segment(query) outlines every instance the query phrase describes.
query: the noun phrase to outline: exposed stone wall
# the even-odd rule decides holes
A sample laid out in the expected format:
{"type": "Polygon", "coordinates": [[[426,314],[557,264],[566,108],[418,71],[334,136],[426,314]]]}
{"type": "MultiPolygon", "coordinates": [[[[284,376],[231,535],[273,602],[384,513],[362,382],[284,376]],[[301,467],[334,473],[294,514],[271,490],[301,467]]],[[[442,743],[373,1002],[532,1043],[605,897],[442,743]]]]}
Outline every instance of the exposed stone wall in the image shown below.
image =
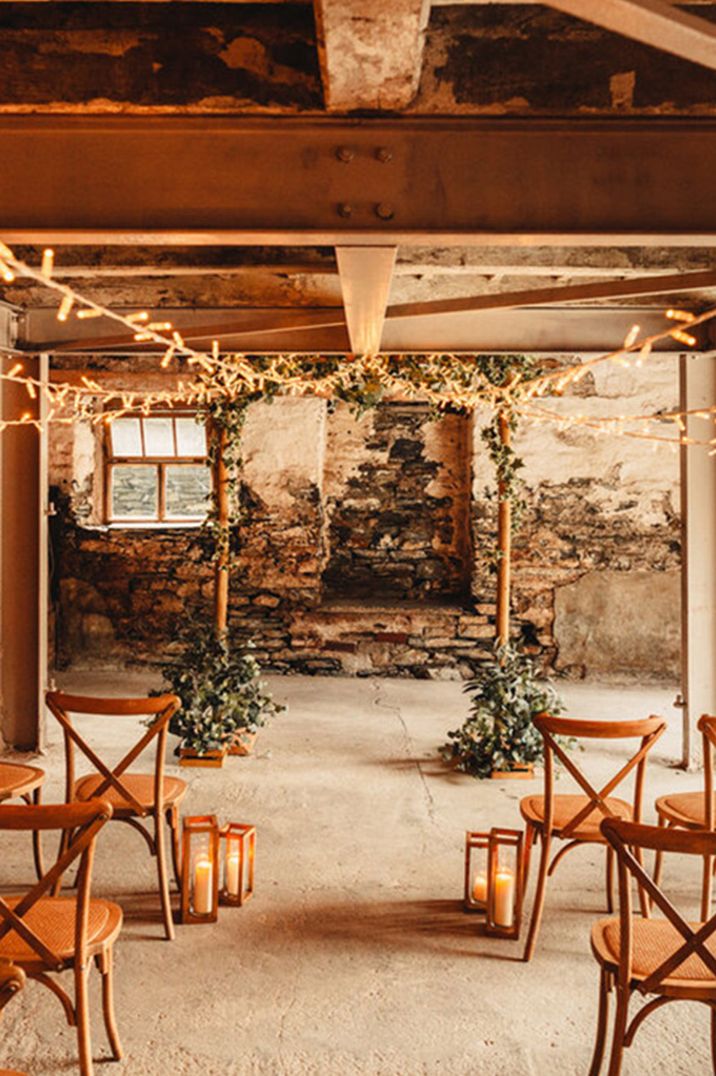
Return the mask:
{"type": "MultiPolygon", "coordinates": [[[[254,639],[260,661],[277,670],[425,676],[466,676],[473,662],[489,652],[494,634],[494,502],[484,496],[493,474],[480,437],[481,417],[448,416],[437,422],[422,407],[386,406],[356,418],[343,404],[330,409],[324,400],[288,398],[251,407],[244,432],[244,507],[231,574],[230,625],[236,640],[254,639]]],[[[595,675],[663,679],[676,674],[678,655],[679,502],[677,456],[641,442],[541,424],[523,425],[514,443],[525,460],[526,510],[514,544],[513,629],[546,664],[571,676],[595,675]]],[[[50,480],[61,487],[75,509],[74,517],[56,521],[54,588],[58,662],[157,661],[168,655],[187,614],[211,615],[212,574],[198,529],[108,529],[101,527],[101,458],[91,426],[76,424],[54,429],[50,480]]],[[[654,359],[643,373],[605,366],[579,383],[579,393],[554,405],[584,415],[635,413],[673,406],[676,392],[675,359],[654,359]]]]}

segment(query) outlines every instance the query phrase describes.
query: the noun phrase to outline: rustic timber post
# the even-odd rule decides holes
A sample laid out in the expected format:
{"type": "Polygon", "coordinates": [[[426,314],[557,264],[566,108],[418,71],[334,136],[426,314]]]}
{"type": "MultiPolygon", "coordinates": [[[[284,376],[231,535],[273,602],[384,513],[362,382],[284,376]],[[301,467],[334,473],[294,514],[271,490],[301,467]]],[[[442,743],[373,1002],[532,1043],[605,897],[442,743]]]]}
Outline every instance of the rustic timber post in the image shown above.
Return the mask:
{"type": "Polygon", "coordinates": [[[214,599],[214,622],[217,635],[223,635],[227,632],[229,587],[229,480],[225,458],[228,436],[225,425],[214,423],[212,430],[215,453],[213,477],[217,511],[217,537],[218,547],[216,553],[214,599]]]}
{"type": "MultiPolygon", "coordinates": [[[[510,616],[511,560],[511,505],[507,483],[501,478],[498,482],[498,547],[496,616],[497,642],[499,646],[505,646],[509,641],[510,616]]],[[[510,415],[500,410],[498,417],[499,437],[502,448],[510,448],[510,415]]]]}

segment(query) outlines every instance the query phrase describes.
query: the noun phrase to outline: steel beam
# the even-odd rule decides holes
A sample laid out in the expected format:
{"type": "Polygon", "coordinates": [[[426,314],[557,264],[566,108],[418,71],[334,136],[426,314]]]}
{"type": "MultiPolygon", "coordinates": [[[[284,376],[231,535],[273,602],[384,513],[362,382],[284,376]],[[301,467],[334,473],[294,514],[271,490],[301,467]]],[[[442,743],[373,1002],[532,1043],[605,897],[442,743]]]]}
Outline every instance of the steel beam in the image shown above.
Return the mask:
{"type": "MultiPolygon", "coordinates": [[[[638,322],[644,335],[661,331],[667,323],[660,311],[627,306],[588,308],[550,306],[519,309],[447,314],[384,323],[382,350],[420,353],[426,351],[564,353],[604,353],[618,348],[633,323],[638,322]]],[[[315,324],[296,325],[296,311],[251,311],[162,309],[156,313],[171,320],[193,346],[210,347],[212,338],[219,337],[223,349],[258,354],[287,353],[348,353],[351,349],[342,311],[334,309],[323,311],[327,323],[322,327],[315,324]],[[291,318],[291,328],[280,329],[280,318],[291,318]]],[[[22,349],[33,352],[47,350],[55,353],[132,355],[156,353],[156,345],[128,344],[126,337],[98,337],[93,322],[57,323],[54,309],[33,309],[25,317],[22,349]]],[[[712,323],[706,323],[698,329],[698,350],[708,350],[714,346],[712,323]]],[[[683,346],[669,340],[658,346],[661,351],[683,350],[683,346]]]]}
{"type": "Polygon", "coordinates": [[[0,117],[0,235],[6,242],[239,244],[463,244],[713,244],[716,240],[716,201],[712,197],[716,158],[716,122],[710,119],[579,120],[454,118],[349,119],[15,115],[0,117]]]}

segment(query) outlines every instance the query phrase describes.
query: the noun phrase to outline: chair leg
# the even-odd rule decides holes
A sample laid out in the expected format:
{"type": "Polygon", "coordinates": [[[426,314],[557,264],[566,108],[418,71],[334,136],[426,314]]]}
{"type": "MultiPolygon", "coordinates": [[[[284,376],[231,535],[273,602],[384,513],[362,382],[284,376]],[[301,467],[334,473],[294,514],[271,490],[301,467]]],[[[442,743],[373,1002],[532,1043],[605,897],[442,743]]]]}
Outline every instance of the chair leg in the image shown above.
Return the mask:
{"type": "Polygon", "coordinates": [[[176,807],[172,807],[166,811],[167,822],[170,829],[172,862],[175,880],[177,887],[180,892],[182,884],[181,880],[180,847],[178,828],[178,811],[176,807]]]}
{"type": "Polygon", "coordinates": [[[609,845],[606,846],[606,887],[607,909],[608,913],[612,914],[614,910],[614,876],[615,854],[614,849],[609,845]]]}
{"type": "Polygon", "coordinates": [[[711,900],[713,861],[712,856],[705,856],[703,865],[702,888],[701,913],[701,921],[706,922],[710,918],[711,900]]]}
{"type": "Polygon", "coordinates": [[[157,812],[155,816],[155,844],[157,864],[159,889],[166,936],[167,940],[173,940],[175,936],[166,862],[165,852],[164,825],[163,813],[157,812]]]}
{"type": "Polygon", "coordinates": [[[542,916],[545,894],[551,842],[551,835],[541,831],[541,837],[542,845],[538,876],[529,931],[522,959],[526,962],[530,961],[534,952],[542,916]]]}
{"type": "Polygon", "coordinates": [[[710,1009],[710,1032],[712,1065],[712,1070],[716,1075],[716,1008],[712,1005],[710,1009]]]}
{"type": "Polygon", "coordinates": [[[531,858],[531,850],[537,836],[537,830],[528,822],[526,826],[524,838],[522,864],[522,887],[523,895],[526,893],[529,879],[529,874],[531,858]]]}
{"type": "Polygon", "coordinates": [[[75,1009],[79,1055],[79,1066],[81,1076],[93,1076],[94,1071],[92,1062],[88,999],[88,968],[76,965],[74,970],[75,978],[75,1009]]]}
{"type": "Polygon", "coordinates": [[[121,1060],[123,1052],[116,1024],[114,1009],[113,982],[113,954],[112,949],[108,948],[97,955],[95,959],[97,967],[101,974],[102,986],[102,1001],[104,1021],[106,1030],[112,1053],[113,1059],[117,1061],[121,1060]]]}
{"type": "Polygon", "coordinates": [[[628,988],[617,987],[616,994],[616,1010],[611,1053],[608,1072],[608,1076],[620,1076],[627,1023],[630,994],[628,988]]]}
{"type": "Polygon", "coordinates": [[[598,1018],[596,1038],[592,1060],[588,1076],[599,1076],[604,1055],[608,1019],[609,997],[611,986],[610,973],[603,967],[600,972],[599,1001],[598,1018]]]}

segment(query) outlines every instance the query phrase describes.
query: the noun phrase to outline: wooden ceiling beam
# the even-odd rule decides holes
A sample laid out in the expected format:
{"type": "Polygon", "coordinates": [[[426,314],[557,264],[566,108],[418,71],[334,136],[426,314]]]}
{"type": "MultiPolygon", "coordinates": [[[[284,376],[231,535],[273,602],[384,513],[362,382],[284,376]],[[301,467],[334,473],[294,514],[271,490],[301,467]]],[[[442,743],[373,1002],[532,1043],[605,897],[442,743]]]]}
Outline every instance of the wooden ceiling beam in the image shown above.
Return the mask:
{"type": "Polygon", "coordinates": [[[716,24],[682,10],[666,0],[545,0],[548,6],[621,35],[716,71],[716,24]]]}

